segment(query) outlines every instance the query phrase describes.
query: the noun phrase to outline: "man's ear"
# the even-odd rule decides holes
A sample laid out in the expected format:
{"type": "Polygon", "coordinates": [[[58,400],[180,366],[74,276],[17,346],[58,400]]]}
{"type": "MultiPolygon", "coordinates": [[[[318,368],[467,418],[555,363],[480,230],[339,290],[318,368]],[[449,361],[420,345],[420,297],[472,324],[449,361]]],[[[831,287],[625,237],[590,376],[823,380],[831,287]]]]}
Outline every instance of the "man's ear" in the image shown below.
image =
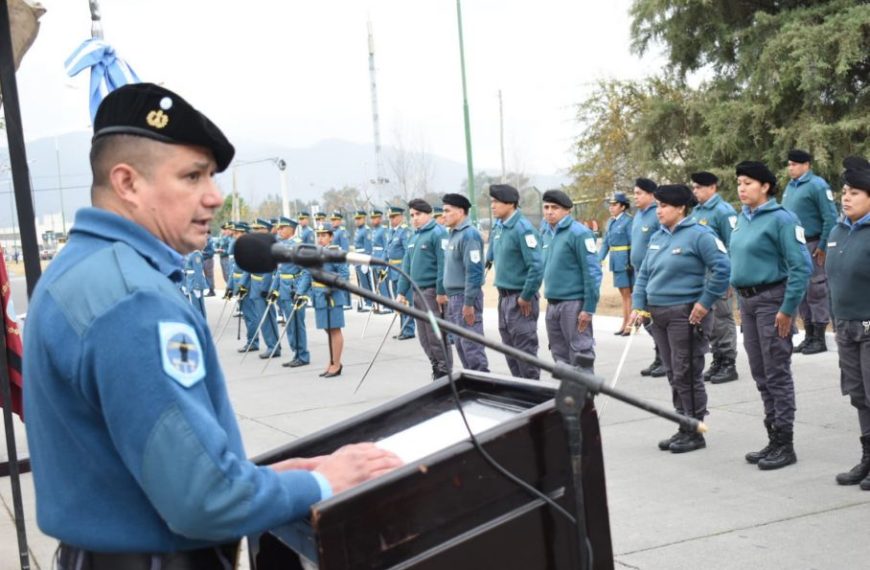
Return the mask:
{"type": "Polygon", "coordinates": [[[123,202],[131,204],[138,204],[139,192],[139,186],[141,183],[142,176],[134,167],[126,163],[118,163],[109,171],[109,183],[112,193],[123,202]]]}

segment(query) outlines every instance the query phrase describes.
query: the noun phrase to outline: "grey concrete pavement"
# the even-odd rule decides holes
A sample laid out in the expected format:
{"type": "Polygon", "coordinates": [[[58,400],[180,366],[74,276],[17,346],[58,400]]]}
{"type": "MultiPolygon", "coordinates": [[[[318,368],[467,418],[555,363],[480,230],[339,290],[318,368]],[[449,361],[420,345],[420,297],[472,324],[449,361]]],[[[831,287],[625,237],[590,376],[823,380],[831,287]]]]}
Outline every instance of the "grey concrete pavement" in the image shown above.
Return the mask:
{"type": "MultiPolygon", "coordinates": [[[[793,568],[797,569],[866,568],[870,559],[870,545],[861,538],[870,518],[870,492],[835,485],[834,474],[855,465],[860,455],[856,415],[840,392],[835,352],[812,356],[795,355],[793,363],[797,386],[796,465],[768,473],[744,462],[743,453],[765,445],[761,403],[742,351],[738,358],[739,381],[708,387],[710,408],[708,448],[679,456],[657,450],[656,442],[674,432],[674,425],[614,400],[604,407],[602,425],[612,533],[617,568],[649,569],[793,568]]],[[[389,338],[359,393],[352,393],[393,317],[373,314],[364,339],[359,338],[367,315],[348,310],[343,376],[328,380],[317,378],[328,358],[325,332],[313,330],[313,314],[309,312],[312,365],[295,369],[280,368],[288,352],[262,373],[263,361],[251,356],[241,365],[234,325],[218,344],[231,395],[249,454],[255,455],[370,408],[429,382],[430,367],[417,340],[398,341],[389,338]]],[[[652,361],[652,341],[644,331],[635,338],[617,387],[664,406],[671,404],[666,379],[642,378],[638,372],[652,361]]],[[[617,318],[595,317],[598,356],[595,369],[610,382],[628,339],[612,335],[619,323],[617,318]]],[[[48,569],[56,541],[40,534],[35,522],[32,480],[28,474],[23,479],[26,521],[34,568],[48,569]]],[[[17,551],[8,478],[0,481],[0,569],[17,568],[17,551]]],[[[498,339],[496,313],[488,308],[484,318],[486,335],[498,339]]],[[[492,372],[509,373],[504,357],[488,350],[492,372]]],[[[224,301],[210,297],[206,303],[213,322],[224,301]]],[[[548,358],[543,320],[539,321],[541,356],[548,358]]],[[[21,455],[27,455],[23,427],[16,428],[21,455]]]]}

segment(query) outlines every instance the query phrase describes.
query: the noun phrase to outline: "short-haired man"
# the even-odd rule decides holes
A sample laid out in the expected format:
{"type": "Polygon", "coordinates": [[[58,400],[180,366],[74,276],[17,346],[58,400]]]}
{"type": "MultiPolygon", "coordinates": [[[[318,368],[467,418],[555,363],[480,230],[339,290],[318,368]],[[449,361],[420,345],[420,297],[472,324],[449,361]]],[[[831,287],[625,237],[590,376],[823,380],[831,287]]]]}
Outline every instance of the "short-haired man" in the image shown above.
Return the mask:
{"type": "MultiPolygon", "coordinates": [[[[354,215],[354,222],[356,229],[354,235],[353,246],[353,250],[358,253],[363,253],[371,256],[373,252],[372,241],[372,231],[366,224],[367,214],[365,210],[357,210],[354,215]]],[[[371,278],[370,268],[366,265],[355,265],[355,272],[358,284],[360,287],[369,291],[373,291],[373,284],[371,278]]],[[[361,312],[371,309],[372,304],[370,300],[365,298],[361,300],[356,309],[361,312]]]]}
{"type": "MultiPolygon", "coordinates": [[[[638,275],[644,259],[647,253],[650,240],[660,227],[657,214],[657,205],[654,194],[658,187],[657,183],[649,178],[636,178],[633,192],[635,202],[636,212],[631,224],[630,263],[632,267],[634,278],[638,275]]],[[[646,368],[641,370],[641,376],[664,377],[666,374],[658,347],[654,344],[655,354],[654,361],[646,368]]],[[[644,327],[652,335],[648,322],[644,327]]]]}
{"type": "MultiPolygon", "coordinates": [[[[390,266],[402,265],[412,233],[404,218],[404,208],[396,206],[390,206],[388,211],[390,227],[387,245],[387,252],[386,259],[390,266]]],[[[400,319],[401,325],[401,331],[393,337],[399,340],[406,340],[415,338],[416,320],[403,314],[400,319]]],[[[398,297],[400,273],[391,268],[388,273],[392,295],[398,297]]]]}

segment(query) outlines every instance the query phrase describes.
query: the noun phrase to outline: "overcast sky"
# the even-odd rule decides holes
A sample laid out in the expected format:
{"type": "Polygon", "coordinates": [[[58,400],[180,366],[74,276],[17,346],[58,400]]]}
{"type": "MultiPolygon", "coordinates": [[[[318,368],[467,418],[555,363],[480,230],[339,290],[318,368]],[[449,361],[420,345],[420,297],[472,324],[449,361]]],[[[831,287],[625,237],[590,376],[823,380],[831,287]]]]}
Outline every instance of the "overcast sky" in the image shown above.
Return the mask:
{"type": "MultiPolygon", "coordinates": [[[[465,154],[456,6],[452,0],[345,0],[232,2],[224,0],[100,0],[105,38],[145,81],[163,82],[212,118],[231,137],[271,140],[292,147],[305,147],[323,139],[336,138],[365,143],[373,141],[366,22],[370,17],[374,32],[382,143],[393,146],[400,137],[409,150],[423,150],[465,163],[465,154]]],[[[656,58],[641,60],[629,53],[629,0],[466,0],[462,3],[467,77],[475,168],[497,169],[500,165],[498,91],[503,91],[507,169],[545,174],[570,167],[570,143],[576,131],[572,110],[598,78],[637,78],[655,72],[656,58]]],[[[46,9],[39,35],[17,73],[26,138],[30,139],[88,128],[87,72],[71,79],[64,74],[63,61],[91,33],[88,0],[41,0],[46,9]]]]}

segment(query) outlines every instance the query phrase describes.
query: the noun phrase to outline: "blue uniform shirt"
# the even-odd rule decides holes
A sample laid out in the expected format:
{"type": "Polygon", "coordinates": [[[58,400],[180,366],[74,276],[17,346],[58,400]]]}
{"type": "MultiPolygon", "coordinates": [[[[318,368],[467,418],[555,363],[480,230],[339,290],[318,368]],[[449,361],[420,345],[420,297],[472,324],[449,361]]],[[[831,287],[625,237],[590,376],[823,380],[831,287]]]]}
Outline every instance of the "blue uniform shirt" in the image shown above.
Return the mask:
{"type": "Polygon", "coordinates": [[[606,232],[602,241],[602,246],[598,256],[601,262],[610,254],[609,267],[610,271],[614,272],[627,271],[630,265],[631,234],[630,230],[632,222],[632,217],[628,214],[624,212],[616,218],[612,218],[608,221],[606,232]]]}
{"type": "Polygon", "coordinates": [[[388,229],[381,225],[378,226],[371,229],[371,237],[372,249],[371,253],[374,258],[382,260],[386,258],[386,250],[389,234],[388,229]]]}
{"type": "Polygon", "coordinates": [[[370,255],[373,253],[373,248],[372,231],[369,227],[364,225],[358,228],[357,229],[354,236],[354,250],[359,253],[364,253],[370,255]]]}
{"type": "MultiPolygon", "coordinates": [[[[277,290],[279,293],[279,299],[283,301],[292,301],[295,296],[309,296],[311,284],[311,276],[303,267],[291,262],[285,262],[278,265],[275,273],[272,278],[270,292],[277,290]]],[[[295,235],[287,240],[279,240],[279,243],[289,246],[296,245],[302,243],[301,237],[295,235]]]]}
{"type": "MultiPolygon", "coordinates": [[[[657,216],[657,204],[654,202],[645,209],[637,212],[632,220],[630,238],[629,242],[630,246],[630,264],[635,270],[639,270],[646,254],[649,242],[652,236],[660,227],[657,216]]],[[[614,256],[611,251],[611,263],[612,265],[614,256]]]]}
{"type": "Polygon", "coordinates": [[[837,222],[837,209],[832,191],[827,181],[809,171],[796,180],[790,180],[783,193],[782,207],[796,215],[806,234],[809,239],[819,239],[818,248],[825,252],[829,233],[837,222]]]}
{"type": "Polygon", "coordinates": [[[299,225],[297,231],[297,235],[299,235],[303,243],[310,244],[316,244],[316,235],[313,229],[308,226],[299,225]]]}
{"type": "Polygon", "coordinates": [[[870,213],[854,223],[844,216],[828,237],[826,261],[825,265],[831,294],[832,313],[836,319],[870,321],[870,296],[867,295],[866,288],[870,282],[870,218],[870,213]]]}
{"type": "Polygon", "coordinates": [[[343,226],[339,226],[333,230],[333,239],[331,245],[335,246],[345,252],[349,251],[349,239],[347,231],[343,226]]]}
{"type": "Polygon", "coordinates": [[[583,312],[595,313],[597,306],[602,275],[600,264],[596,254],[597,250],[595,236],[586,226],[574,220],[570,215],[566,215],[555,227],[551,227],[552,235],[544,269],[544,290],[546,299],[563,300],[583,300],[583,312]]]}
{"type": "Polygon", "coordinates": [[[207,283],[205,278],[203,262],[203,253],[198,250],[188,254],[185,258],[185,280],[187,291],[202,291],[207,289],[207,283]]]}
{"type": "Polygon", "coordinates": [[[474,306],[474,302],[480,294],[483,283],[484,271],[483,255],[484,250],[482,237],[476,228],[475,229],[467,218],[458,226],[450,231],[447,248],[445,253],[443,283],[447,295],[464,294],[464,306],[474,306]]]}
{"type": "Polygon", "coordinates": [[[202,254],[204,258],[209,258],[213,257],[215,253],[216,241],[214,237],[210,236],[207,238],[207,242],[205,246],[202,250],[202,254]]]}
{"type": "Polygon", "coordinates": [[[735,209],[729,203],[724,201],[718,193],[715,193],[706,203],[697,205],[691,213],[690,218],[699,224],[709,227],[727,247],[730,243],[730,238],[737,221],[737,214],[735,209]]]}
{"type": "Polygon", "coordinates": [[[25,413],[37,500],[37,519],[42,531],[68,544],[95,551],[164,552],[196,548],[237,539],[305,515],[322,494],[317,478],[308,471],[277,472],[248,462],[208,325],[176,289],[182,277],[182,257],[141,227],[109,211],[89,208],[79,210],[67,244],[41,277],[31,301],[24,341],[25,413]]]}
{"type": "MultiPolygon", "coordinates": [[[[386,257],[387,261],[392,265],[400,265],[404,258],[406,251],[407,244],[411,236],[411,231],[406,223],[402,223],[398,226],[390,229],[387,242],[386,257]]],[[[390,280],[398,280],[399,276],[398,271],[390,271],[390,280]]]]}

